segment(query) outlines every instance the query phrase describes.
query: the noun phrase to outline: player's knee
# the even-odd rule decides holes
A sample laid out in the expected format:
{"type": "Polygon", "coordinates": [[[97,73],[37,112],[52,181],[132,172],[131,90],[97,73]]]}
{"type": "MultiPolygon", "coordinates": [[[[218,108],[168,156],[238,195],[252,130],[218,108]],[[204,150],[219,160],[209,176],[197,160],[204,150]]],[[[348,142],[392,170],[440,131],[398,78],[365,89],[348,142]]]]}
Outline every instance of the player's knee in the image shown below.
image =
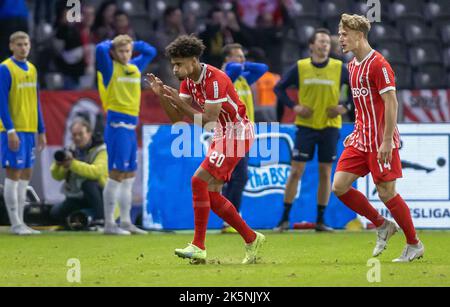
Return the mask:
{"type": "Polygon", "coordinates": [[[191,180],[191,182],[192,192],[195,194],[204,191],[208,191],[208,183],[205,181],[199,178],[200,177],[193,176],[191,180]]]}
{"type": "Polygon", "coordinates": [[[350,187],[340,182],[336,181],[334,181],[332,185],[332,191],[336,196],[340,196],[344,194],[348,191],[350,187]]]}
{"type": "Polygon", "coordinates": [[[396,191],[391,189],[381,188],[383,187],[377,187],[378,195],[381,201],[385,203],[391,199],[396,196],[396,191]]]}

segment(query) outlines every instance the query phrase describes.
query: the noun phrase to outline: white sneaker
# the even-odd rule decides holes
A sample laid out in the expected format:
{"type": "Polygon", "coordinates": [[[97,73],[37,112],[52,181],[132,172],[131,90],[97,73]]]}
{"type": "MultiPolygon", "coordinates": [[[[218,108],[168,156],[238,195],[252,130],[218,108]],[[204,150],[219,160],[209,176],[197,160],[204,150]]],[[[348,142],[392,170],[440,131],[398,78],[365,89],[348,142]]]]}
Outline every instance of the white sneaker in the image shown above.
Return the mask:
{"type": "Polygon", "coordinates": [[[32,232],[27,226],[23,224],[19,224],[19,225],[12,226],[10,230],[11,233],[17,235],[29,235],[33,234],[32,232]]]}
{"type": "Polygon", "coordinates": [[[376,257],[380,255],[386,248],[387,246],[387,242],[398,230],[398,229],[395,223],[388,220],[385,220],[384,224],[381,226],[377,228],[377,240],[376,245],[373,251],[373,256],[376,257]]]}
{"type": "Polygon", "coordinates": [[[114,224],[110,225],[106,224],[104,230],[104,234],[109,235],[131,235],[131,233],[129,231],[122,229],[116,224],[114,224]]]}
{"type": "Polygon", "coordinates": [[[32,233],[30,234],[37,235],[41,234],[41,232],[30,227],[24,224],[24,226],[32,233]]]}
{"type": "Polygon", "coordinates": [[[147,232],[141,229],[130,223],[121,223],[120,226],[120,228],[129,232],[132,234],[144,235],[148,234],[147,232]]]}
{"type": "Polygon", "coordinates": [[[402,253],[400,257],[393,260],[392,262],[410,262],[416,259],[419,259],[423,257],[425,249],[423,243],[419,241],[419,243],[414,245],[407,244],[402,253]]]}

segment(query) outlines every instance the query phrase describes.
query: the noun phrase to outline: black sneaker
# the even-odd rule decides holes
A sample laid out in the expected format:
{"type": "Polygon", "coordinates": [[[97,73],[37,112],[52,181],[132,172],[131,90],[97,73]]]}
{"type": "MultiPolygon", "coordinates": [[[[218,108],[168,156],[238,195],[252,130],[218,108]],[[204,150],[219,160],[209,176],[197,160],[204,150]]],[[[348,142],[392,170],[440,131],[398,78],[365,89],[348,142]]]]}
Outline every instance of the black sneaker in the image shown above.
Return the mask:
{"type": "Polygon", "coordinates": [[[332,228],[327,226],[323,223],[317,223],[315,229],[318,232],[332,232],[335,230],[332,228]]]}
{"type": "Polygon", "coordinates": [[[276,226],[278,227],[273,228],[273,231],[278,232],[283,232],[289,229],[289,221],[281,220],[283,221],[280,221],[278,225],[276,226]]]}

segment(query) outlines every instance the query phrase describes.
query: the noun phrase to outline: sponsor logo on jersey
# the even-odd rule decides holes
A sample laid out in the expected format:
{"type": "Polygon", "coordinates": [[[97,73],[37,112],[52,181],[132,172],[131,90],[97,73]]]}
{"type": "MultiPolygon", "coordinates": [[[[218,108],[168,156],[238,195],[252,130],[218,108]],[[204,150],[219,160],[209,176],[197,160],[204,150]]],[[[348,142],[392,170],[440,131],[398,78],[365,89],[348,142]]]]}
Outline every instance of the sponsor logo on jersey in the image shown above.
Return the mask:
{"type": "Polygon", "coordinates": [[[352,88],[352,94],[353,98],[358,98],[362,96],[364,97],[368,95],[369,94],[369,90],[366,88],[352,88]]]}

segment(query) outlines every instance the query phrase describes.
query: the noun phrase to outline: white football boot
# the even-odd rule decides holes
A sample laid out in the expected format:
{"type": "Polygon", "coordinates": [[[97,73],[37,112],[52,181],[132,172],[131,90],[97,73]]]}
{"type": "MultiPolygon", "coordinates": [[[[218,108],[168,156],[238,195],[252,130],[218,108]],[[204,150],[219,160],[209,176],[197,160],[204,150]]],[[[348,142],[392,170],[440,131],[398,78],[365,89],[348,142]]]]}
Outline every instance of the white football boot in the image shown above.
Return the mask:
{"type": "Polygon", "coordinates": [[[416,259],[419,259],[423,257],[425,249],[423,244],[420,240],[417,244],[407,244],[402,253],[400,257],[393,260],[392,262],[410,262],[416,259]]]}
{"type": "Polygon", "coordinates": [[[373,256],[376,257],[378,256],[386,249],[388,240],[398,231],[398,229],[395,223],[388,220],[385,220],[384,224],[381,226],[377,228],[377,240],[376,245],[373,251],[373,256]]]}

